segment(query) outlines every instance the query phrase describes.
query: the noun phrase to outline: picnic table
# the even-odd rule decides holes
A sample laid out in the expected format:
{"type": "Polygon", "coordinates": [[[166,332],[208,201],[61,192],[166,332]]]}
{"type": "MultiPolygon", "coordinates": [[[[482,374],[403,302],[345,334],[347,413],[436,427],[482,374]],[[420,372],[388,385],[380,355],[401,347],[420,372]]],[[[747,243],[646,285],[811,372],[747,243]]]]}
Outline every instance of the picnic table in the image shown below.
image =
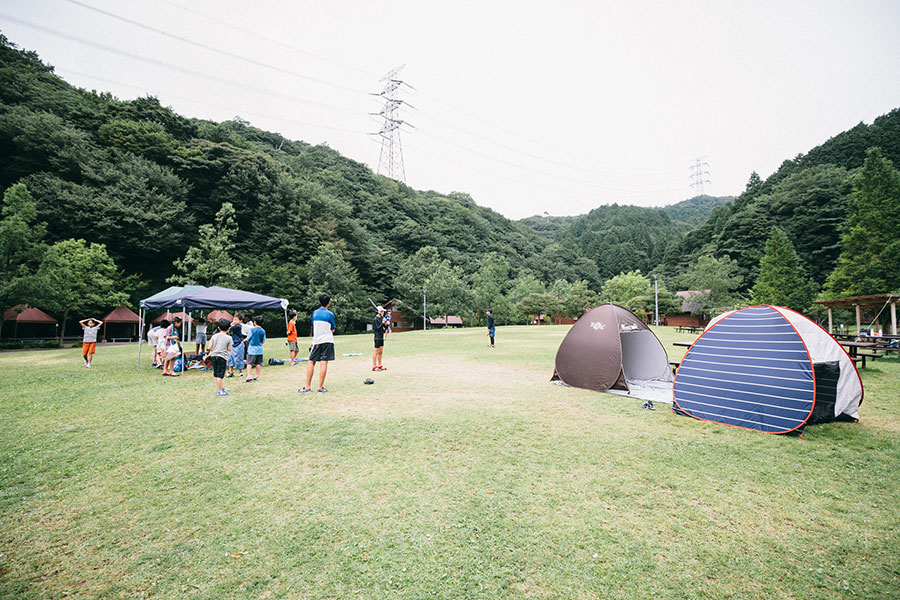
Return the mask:
{"type": "Polygon", "coordinates": [[[673,342],[672,344],[673,346],[686,347],[691,347],[696,340],[692,341],[683,341],[673,342]]]}
{"type": "Polygon", "coordinates": [[[859,362],[858,358],[862,358],[862,368],[865,368],[866,364],[866,358],[868,357],[877,358],[879,355],[873,352],[859,352],[860,349],[872,349],[877,348],[878,344],[871,342],[845,341],[838,342],[847,349],[850,356],[854,363],[859,362]]]}
{"type": "Polygon", "coordinates": [[[676,331],[680,333],[685,333],[683,332],[692,333],[698,333],[704,329],[700,326],[681,325],[676,327],[676,331]]]}

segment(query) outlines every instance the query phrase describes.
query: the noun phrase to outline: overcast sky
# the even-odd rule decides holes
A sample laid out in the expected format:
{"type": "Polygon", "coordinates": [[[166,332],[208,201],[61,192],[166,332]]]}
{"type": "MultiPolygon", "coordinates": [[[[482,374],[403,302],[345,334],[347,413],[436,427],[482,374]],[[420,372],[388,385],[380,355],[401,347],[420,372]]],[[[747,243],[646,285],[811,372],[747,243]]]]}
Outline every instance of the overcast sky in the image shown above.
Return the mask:
{"type": "Polygon", "coordinates": [[[183,115],[220,121],[239,116],[259,127],[312,143],[323,143],[377,170],[380,150],[378,120],[366,113],[379,112],[380,77],[396,66],[405,65],[399,76],[416,90],[405,88],[401,97],[415,107],[402,112],[412,126],[401,133],[407,183],[416,189],[469,192],[477,202],[514,219],[536,214],[575,215],[608,203],[661,206],[692,197],[691,166],[699,156],[709,166],[705,194],[730,195],[741,193],[752,170],[766,178],[786,159],[802,153],[862,121],[866,123],[900,105],[900,3],[896,0],[695,2],[517,1],[415,1],[51,0],[0,0],[0,29],[14,44],[37,53],[68,81],[83,88],[109,91],[122,100],[150,94],[183,115]]]}

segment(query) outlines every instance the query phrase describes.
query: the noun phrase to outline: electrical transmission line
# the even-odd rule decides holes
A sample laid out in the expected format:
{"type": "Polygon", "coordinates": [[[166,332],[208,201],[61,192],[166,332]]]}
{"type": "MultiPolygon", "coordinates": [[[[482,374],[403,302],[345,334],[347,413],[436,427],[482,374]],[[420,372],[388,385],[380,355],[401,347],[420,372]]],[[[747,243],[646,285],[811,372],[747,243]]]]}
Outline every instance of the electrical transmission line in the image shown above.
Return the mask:
{"type": "Polygon", "coordinates": [[[398,181],[406,182],[400,134],[402,124],[413,126],[399,118],[399,112],[402,105],[413,107],[398,97],[402,85],[414,90],[410,85],[398,78],[400,72],[405,65],[401,65],[387,73],[380,81],[385,82],[385,87],[381,92],[371,94],[384,99],[384,105],[379,113],[371,113],[384,119],[380,131],[370,134],[379,136],[382,142],[377,173],[398,181]]]}
{"type": "Polygon", "coordinates": [[[704,191],[704,184],[708,184],[711,182],[706,178],[710,175],[709,170],[709,163],[704,160],[707,157],[697,157],[691,166],[691,181],[690,185],[694,192],[695,196],[703,195],[704,191]]]}

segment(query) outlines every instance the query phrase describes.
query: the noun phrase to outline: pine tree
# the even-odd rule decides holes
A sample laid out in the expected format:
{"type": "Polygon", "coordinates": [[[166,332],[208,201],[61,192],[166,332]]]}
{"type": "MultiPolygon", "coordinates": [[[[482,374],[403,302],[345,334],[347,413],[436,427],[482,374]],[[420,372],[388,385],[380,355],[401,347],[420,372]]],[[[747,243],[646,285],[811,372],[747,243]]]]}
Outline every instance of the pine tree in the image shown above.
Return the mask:
{"type": "Polygon", "coordinates": [[[815,284],[806,277],[798,256],[793,245],[783,230],[775,227],[765,247],[765,253],[760,262],[760,273],[752,290],[754,303],[783,306],[799,312],[805,311],[812,304],[816,291],[815,284]]]}
{"type": "Polygon", "coordinates": [[[851,211],[842,238],[842,249],[838,264],[826,282],[826,290],[831,297],[874,294],[900,291],[900,204],[900,174],[877,147],[869,150],[861,172],[856,181],[851,211]]]}
{"type": "Polygon", "coordinates": [[[200,226],[200,236],[199,245],[190,247],[183,258],[174,260],[174,267],[182,273],[169,277],[168,281],[179,284],[195,283],[207,286],[219,285],[228,286],[237,286],[246,273],[233,255],[238,229],[235,219],[235,211],[231,203],[225,201],[216,215],[214,224],[205,224],[200,226]]]}

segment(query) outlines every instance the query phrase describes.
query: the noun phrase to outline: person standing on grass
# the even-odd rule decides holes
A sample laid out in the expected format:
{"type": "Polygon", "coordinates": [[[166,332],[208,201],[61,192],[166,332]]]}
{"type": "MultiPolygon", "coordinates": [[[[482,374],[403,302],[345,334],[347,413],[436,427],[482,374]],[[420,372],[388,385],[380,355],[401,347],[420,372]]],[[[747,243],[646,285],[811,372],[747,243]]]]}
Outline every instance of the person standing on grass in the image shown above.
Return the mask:
{"type": "Polygon", "coordinates": [[[321,293],[319,297],[320,307],[312,313],[313,336],[306,376],[306,385],[297,391],[301,393],[309,393],[316,363],[321,362],[319,373],[319,393],[324,393],[328,391],[324,386],[329,361],[333,361],[335,357],[333,336],[335,329],[335,321],[334,314],[328,308],[331,302],[330,296],[326,293],[321,293]]]}
{"type": "Polygon", "coordinates": [[[79,321],[83,329],[83,356],[85,368],[91,368],[92,361],[95,351],[98,333],[99,329],[103,322],[93,318],[90,318],[79,321]]]}
{"type": "MultiPolygon", "coordinates": [[[[242,330],[242,335],[246,341],[249,338],[250,332],[253,326],[251,322],[251,318],[250,315],[244,315],[242,318],[242,322],[241,326],[242,330]]],[[[248,345],[245,341],[244,348],[244,357],[245,363],[247,360],[247,355],[248,345]]],[[[249,376],[249,369],[248,374],[249,376]]]]}
{"type": "Polygon", "coordinates": [[[200,355],[206,352],[207,338],[207,329],[208,325],[206,321],[202,319],[196,320],[195,318],[194,322],[197,326],[196,330],[195,345],[196,343],[195,354],[200,355]]]}
{"type": "Polygon", "coordinates": [[[166,335],[170,322],[166,319],[162,319],[159,327],[156,333],[156,368],[163,368],[165,364],[167,342],[166,335]]]}
{"type": "Polygon", "coordinates": [[[373,363],[372,371],[382,371],[386,370],[382,363],[384,344],[384,336],[389,326],[389,322],[385,315],[385,309],[381,306],[376,306],[377,313],[373,320],[374,345],[375,347],[372,359],[373,363]]]}
{"type": "Polygon", "coordinates": [[[242,332],[242,315],[236,314],[233,319],[229,331],[232,338],[232,349],[227,360],[227,366],[229,370],[227,377],[233,377],[235,368],[237,367],[240,377],[244,376],[245,361],[244,357],[245,347],[245,339],[242,332]]]}
{"type": "Polygon", "coordinates": [[[289,348],[290,356],[290,365],[293,366],[297,363],[296,359],[299,349],[296,325],[297,311],[292,310],[289,315],[290,319],[287,326],[287,344],[289,348]]]}
{"type": "Polygon", "coordinates": [[[209,342],[209,351],[204,358],[204,362],[208,359],[211,361],[217,388],[216,396],[226,396],[230,394],[224,389],[224,380],[227,362],[227,358],[232,350],[233,341],[232,336],[228,333],[231,323],[226,319],[223,318],[218,320],[217,325],[218,331],[212,337],[209,342]]]}
{"type": "Polygon", "coordinates": [[[159,366],[160,362],[159,355],[157,350],[158,338],[161,327],[158,325],[154,325],[147,331],[147,341],[152,350],[152,366],[155,367],[159,366]]]}
{"type": "Polygon", "coordinates": [[[248,359],[247,364],[248,376],[245,380],[245,384],[260,379],[261,366],[263,361],[263,345],[266,339],[266,333],[262,326],[265,319],[261,316],[255,316],[252,320],[253,326],[250,331],[247,341],[247,355],[248,359]],[[255,376],[250,378],[250,370],[255,364],[255,376]]]}
{"type": "Polygon", "coordinates": [[[494,348],[495,333],[495,329],[494,318],[492,314],[492,310],[489,309],[486,311],[487,315],[487,322],[488,334],[490,338],[490,347],[494,348]]]}
{"type": "Polygon", "coordinates": [[[392,333],[392,314],[389,310],[385,312],[386,328],[386,332],[389,340],[393,340],[392,333]]]}
{"type": "MultiPolygon", "coordinates": [[[[166,343],[163,370],[162,376],[175,376],[174,363],[182,351],[180,343],[180,338],[182,322],[182,318],[178,315],[166,330],[164,336],[166,343]]],[[[182,363],[182,371],[184,365],[182,363]]]]}

